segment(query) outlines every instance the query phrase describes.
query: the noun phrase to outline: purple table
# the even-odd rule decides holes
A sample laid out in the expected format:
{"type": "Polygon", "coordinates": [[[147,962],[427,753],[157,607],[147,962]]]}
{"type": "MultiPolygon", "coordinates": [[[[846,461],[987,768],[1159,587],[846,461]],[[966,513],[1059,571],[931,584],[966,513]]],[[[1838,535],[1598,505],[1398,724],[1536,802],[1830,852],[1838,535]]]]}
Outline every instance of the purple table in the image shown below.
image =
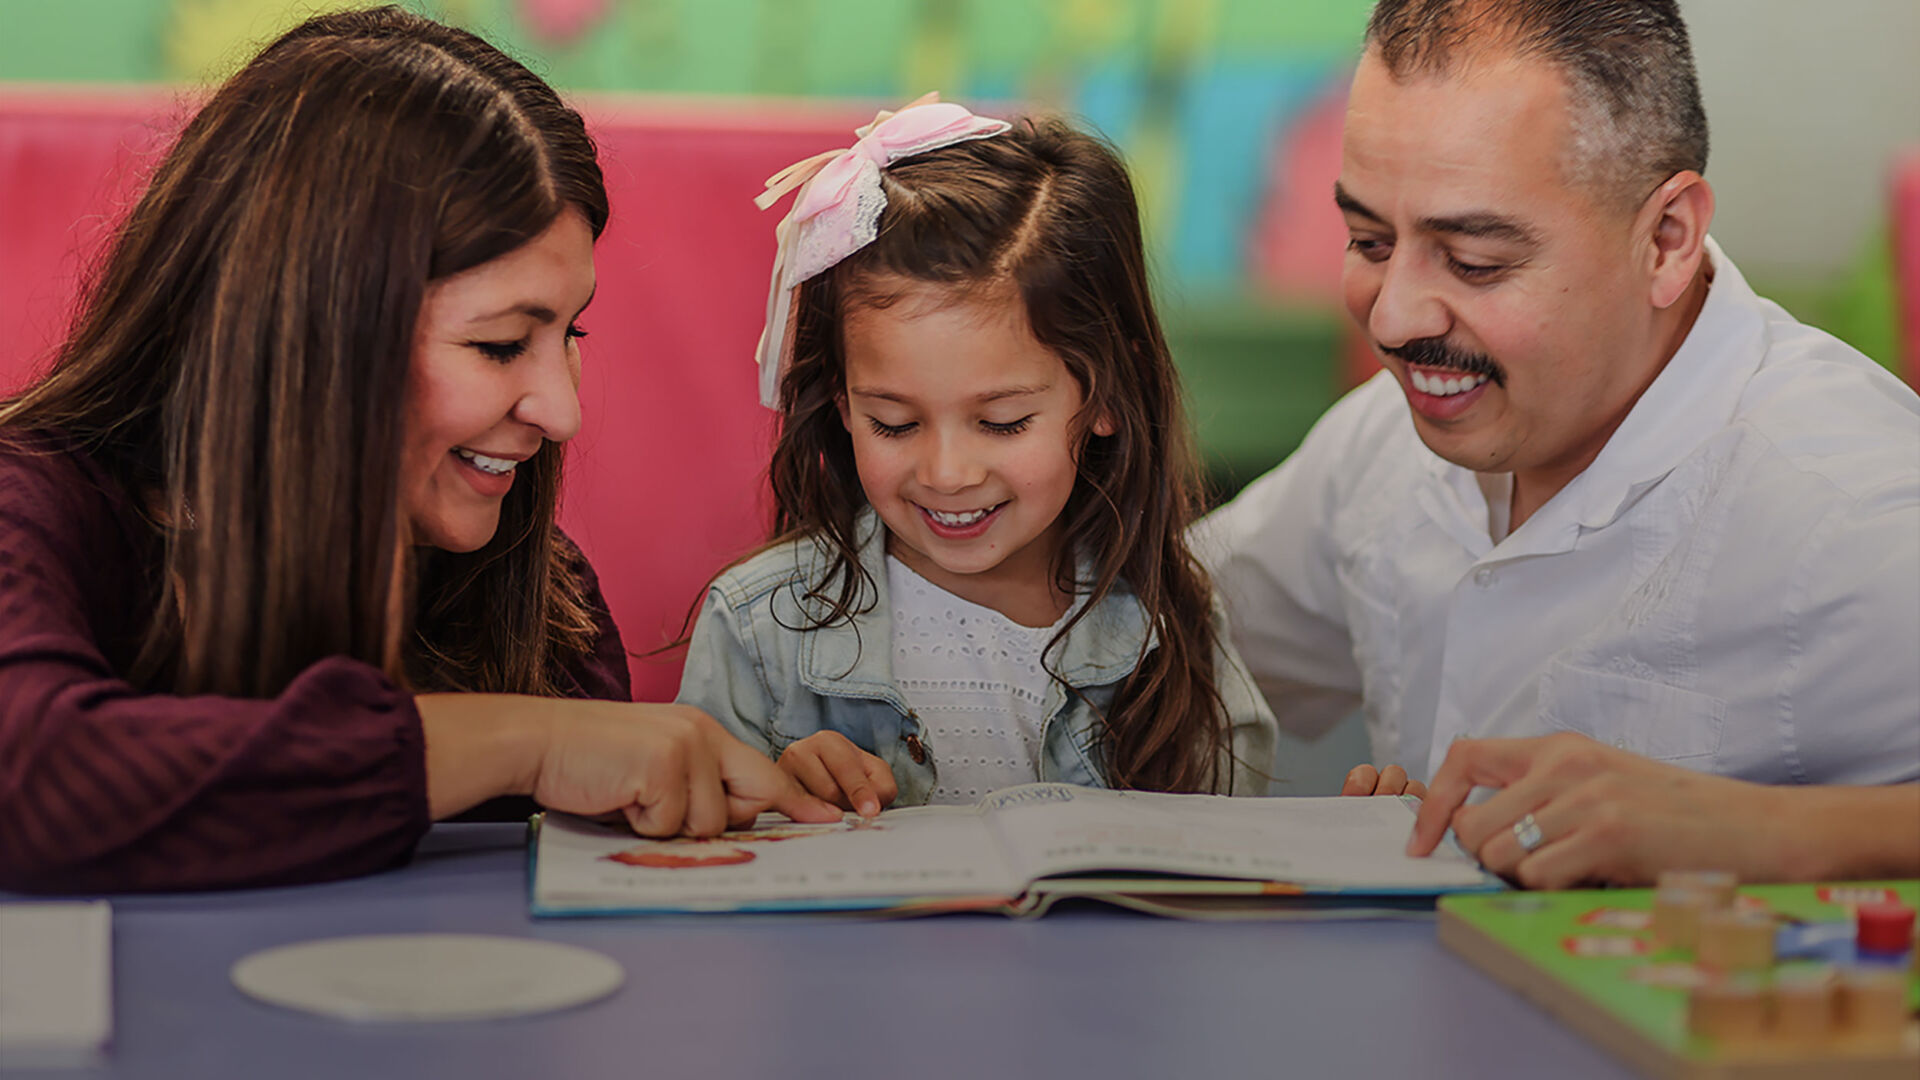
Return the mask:
{"type": "Polygon", "coordinates": [[[106,1069],[7,1074],[25,1077],[225,1078],[384,1077],[640,1078],[1083,1077],[1309,1076],[1622,1078],[1631,1075],[1612,1059],[1439,947],[1430,921],[1209,925],[1092,910],[1065,911],[1031,923],[973,915],[890,922],[768,919],[531,921],[526,912],[524,830],[516,825],[438,826],[410,868],[370,878],[305,888],[115,899],[115,1040],[106,1069]],[[227,980],[233,962],[261,948],[329,936],[416,931],[521,935],[588,946],[624,964],[628,983],[613,997],[566,1013],[494,1023],[358,1026],[276,1009],[245,998],[227,980]]]}

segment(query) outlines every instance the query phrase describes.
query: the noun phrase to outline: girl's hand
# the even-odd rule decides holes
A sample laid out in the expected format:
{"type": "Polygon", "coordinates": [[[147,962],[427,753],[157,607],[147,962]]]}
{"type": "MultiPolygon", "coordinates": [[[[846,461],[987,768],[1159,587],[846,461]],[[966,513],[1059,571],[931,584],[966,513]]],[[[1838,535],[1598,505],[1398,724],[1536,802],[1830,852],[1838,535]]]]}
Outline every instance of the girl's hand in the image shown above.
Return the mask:
{"type": "Polygon", "coordinates": [[[889,767],[883,760],[862,750],[838,732],[822,731],[792,743],[780,756],[777,765],[814,796],[866,817],[874,817],[897,797],[897,785],[889,767]]]}
{"type": "Polygon", "coordinates": [[[1350,771],[1346,778],[1341,794],[1345,796],[1394,795],[1410,795],[1424,799],[1427,793],[1426,785],[1410,780],[1403,768],[1397,765],[1389,765],[1383,770],[1376,770],[1371,764],[1363,764],[1350,771]]]}

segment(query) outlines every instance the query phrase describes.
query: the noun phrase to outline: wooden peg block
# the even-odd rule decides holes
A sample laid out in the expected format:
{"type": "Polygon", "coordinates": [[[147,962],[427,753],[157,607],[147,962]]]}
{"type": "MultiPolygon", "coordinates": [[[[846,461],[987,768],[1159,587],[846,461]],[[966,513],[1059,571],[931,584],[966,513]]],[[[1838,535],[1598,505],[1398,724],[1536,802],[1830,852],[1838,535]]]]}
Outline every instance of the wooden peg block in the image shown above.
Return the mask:
{"type": "Polygon", "coordinates": [[[1737,879],[1732,873],[1720,871],[1671,871],[1663,871],[1658,877],[1657,888],[1662,891],[1671,888],[1705,893],[1709,898],[1709,908],[1724,908],[1733,905],[1736,894],[1737,879]]]}
{"type": "Polygon", "coordinates": [[[1907,1018],[1907,974],[1895,968],[1854,968],[1841,972],[1839,984],[1839,1018],[1841,1026],[1852,1036],[1877,1040],[1898,1038],[1907,1018]]]}
{"type": "Polygon", "coordinates": [[[1701,912],[1697,930],[1696,959],[1702,965],[1721,972],[1744,971],[1765,971],[1774,964],[1775,923],[1771,917],[1762,913],[1730,909],[1701,912]]]}
{"type": "Polygon", "coordinates": [[[1838,980],[1832,968],[1822,967],[1779,976],[1775,981],[1771,1025],[1773,1035],[1796,1042],[1822,1042],[1828,1040],[1838,1026],[1838,980]]]}
{"type": "Polygon", "coordinates": [[[1769,1015],[1769,986],[1765,978],[1743,973],[1712,980],[1689,991],[1688,1002],[1688,1027],[1693,1034],[1719,1039],[1758,1039],[1766,1032],[1769,1015]]]}
{"type": "Polygon", "coordinates": [[[1711,894],[1699,890],[1679,887],[1659,890],[1655,896],[1653,916],[1653,929],[1655,936],[1668,946],[1691,950],[1696,946],[1701,915],[1706,911],[1717,907],[1711,894]]]}

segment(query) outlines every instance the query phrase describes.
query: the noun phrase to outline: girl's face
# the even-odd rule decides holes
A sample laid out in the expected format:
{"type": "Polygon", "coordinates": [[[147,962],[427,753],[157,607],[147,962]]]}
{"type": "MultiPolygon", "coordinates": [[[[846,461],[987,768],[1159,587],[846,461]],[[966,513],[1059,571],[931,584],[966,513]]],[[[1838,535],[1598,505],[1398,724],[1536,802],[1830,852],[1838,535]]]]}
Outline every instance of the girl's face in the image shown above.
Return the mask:
{"type": "Polygon", "coordinates": [[[578,317],[595,292],[592,229],[580,213],[569,209],[546,231],[518,249],[428,286],[414,334],[406,404],[401,499],[412,542],[459,552],[478,550],[495,535],[503,499],[515,481],[517,464],[530,458],[546,441],[563,442],[580,427],[578,317]]]}
{"type": "MultiPolygon", "coordinates": [[[[865,495],[891,533],[890,551],[923,577],[957,595],[1010,614],[1035,611],[1034,597],[1050,597],[1051,568],[1063,531],[1059,520],[1075,484],[1077,447],[1073,423],[1084,403],[1081,389],[1059,357],[1034,338],[1019,301],[956,299],[923,285],[908,284],[897,301],[884,308],[857,306],[845,319],[846,387],[840,403],[865,495]]],[[[1112,433],[1103,419],[1092,426],[1096,434],[1112,433]]]]}

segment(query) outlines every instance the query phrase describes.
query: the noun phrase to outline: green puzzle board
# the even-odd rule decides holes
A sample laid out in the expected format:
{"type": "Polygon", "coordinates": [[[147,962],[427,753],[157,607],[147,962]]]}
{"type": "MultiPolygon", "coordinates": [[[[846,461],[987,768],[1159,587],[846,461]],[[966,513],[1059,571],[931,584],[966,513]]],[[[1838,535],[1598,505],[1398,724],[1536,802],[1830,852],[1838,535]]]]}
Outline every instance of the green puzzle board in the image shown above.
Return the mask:
{"type": "MultiPolygon", "coordinates": [[[[1671,1053],[1696,1060],[1713,1058],[1711,1041],[1689,1034],[1686,1025],[1686,990],[1653,985],[1632,978],[1628,973],[1644,965],[1691,961],[1691,951],[1655,946],[1647,954],[1627,956],[1577,956],[1562,945],[1568,937],[1629,937],[1654,942],[1651,931],[1582,925],[1580,918],[1600,908],[1652,911],[1653,889],[1611,889],[1556,892],[1450,896],[1440,899],[1441,911],[1466,922],[1580,995],[1586,1003],[1604,1009],[1671,1053]]],[[[1809,922],[1835,922],[1849,918],[1848,909],[1820,901],[1819,889],[1890,889],[1902,903],[1920,908],[1920,880],[1740,887],[1740,895],[1762,899],[1776,915],[1809,922]]],[[[1920,978],[1909,976],[1909,1005],[1920,1009],[1920,978]]]]}

